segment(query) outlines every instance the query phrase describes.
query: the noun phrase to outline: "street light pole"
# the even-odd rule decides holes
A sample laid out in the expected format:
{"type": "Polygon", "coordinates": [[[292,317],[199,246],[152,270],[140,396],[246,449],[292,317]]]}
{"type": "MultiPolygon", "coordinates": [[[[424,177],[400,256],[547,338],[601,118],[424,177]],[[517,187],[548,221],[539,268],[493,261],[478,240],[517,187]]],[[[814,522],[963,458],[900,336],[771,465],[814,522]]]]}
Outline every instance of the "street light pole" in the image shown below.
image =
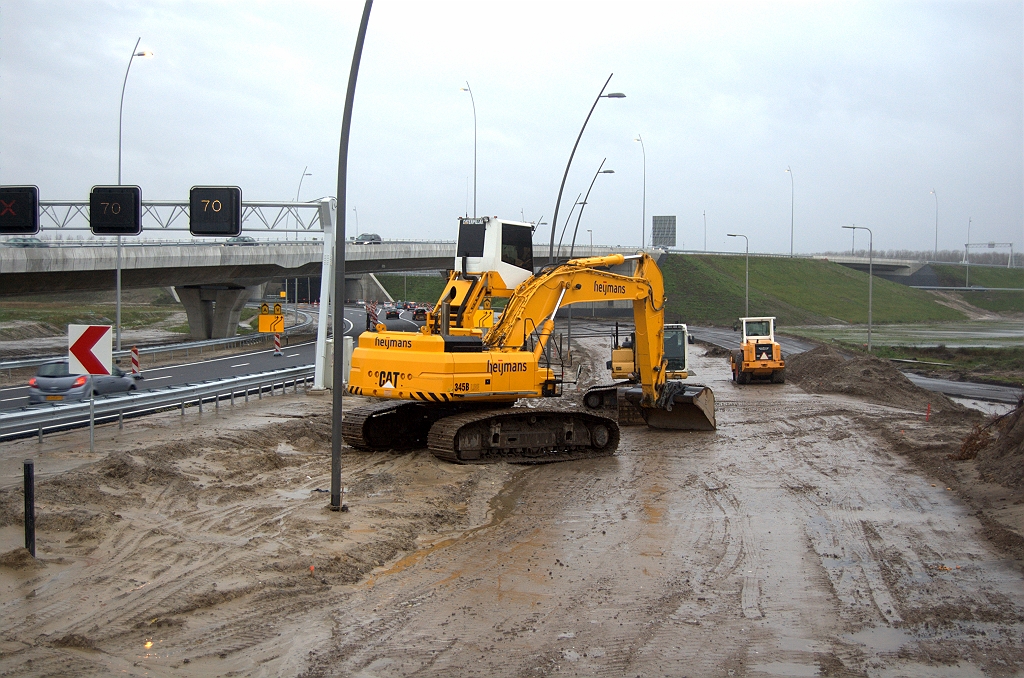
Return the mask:
{"type": "Polygon", "coordinates": [[[576,150],[591,116],[597,104],[601,98],[625,98],[626,94],[613,92],[605,96],[604,91],[613,76],[613,72],[603,85],[601,90],[590,110],[582,126],[567,163],[559,189],[554,216],[551,225],[551,230],[549,246],[549,257],[548,261],[549,265],[553,263],[554,257],[554,235],[557,224],[557,219],[562,195],[569,170],[576,150]]]}
{"type": "Polygon", "coordinates": [[[707,234],[706,227],[706,209],[703,213],[704,227],[704,251],[706,254],[707,250],[707,245],[706,238],[707,234]]]}
{"type": "Polygon", "coordinates": [[[868,352],[872,352],[872,291],[873,269],[873,234],[870,228],[853,226],[841,226],[845,229],[856,230],[866,230],[869,234],[869,290],[868,309],[868,352]]]}
{"type": "Polygon", "coordinates": [[[938,227],[938,211],[937,194],[934,188],[931,190],[931,194],[935,197],[935,241],[933,259],[937,261],[937,249],[938,227]]]}
{"type": "Polygon", "coordinates": [[[786,172],[790,174],[791,180],[791,249],[790,256],[794,257],[794,243],[795,201],[794,203],[795,195],[793,173],[790,167],[787,166],[786,172]]]}
{"type": "Polygon", "coordinates": [[[372,0],[365,0],[355,45],[348,81],[341,128],[337,188],[337,226],[333,262],[335,262],[334,283],[331,299],[334,311],[334,337],[332,411],[330,511],[348,511],[343,502],[343,489],[341,483],[341,455],[343,439],[342,427],[344,382],[345,382],[343,329],[344,325],[345,281],[345,256],[347,181],[348,157],[351,123],[357,79],[365,37],[372,6],[372,0]]]}
{"type": "Polygon", "coordinates": [[[645,237],[646,217],[646,158],[645,147],[641,136],[638,132],[637,138],[633,140],[641,143],[643,155],[643,201],[642,222],[641,245],[642,250],[645,246],[646,241],[645,237]]]}
{"type": "MultiPolygon", "coordinates": [[[[134,57],[143,57],[152,56],[153,52],[145,51],[137,52],[138,45],[142,41],[140,36],[133,48],[123,82],[119,110],[118,155],[118,186],[122,184],[122,138],[123,104],[127,80],[134,57]]],[[[117,235],[116,275],[116,350],[121,351],[121,275],[122,247],[121,236],[117,235]]]]}
{"type": "Polygon", "coordinates": [[[593,233],[592,229],[587,229],[588,235],[589,233],[590,245],[590,249],[589,256],[593,256],[593,237],[592,233],[593,233]]]}
{"type": "Polygon", "coordinates": [[[970,216],[969,219],[967,234],[967,242],[965,245],[965,252],[966,274],[965,287],[969,287],[969,256],[970,238],[970,234],[972,218],[970,216]]]}
{"type": "Polygon", "coordinates": [[[474,174],[473,195],[474,219],[477,215],[477,118],[475,106],[475,100],[468,81],[466,81],[466,87],[459,90],[466,91],[470,94],[473,111],[474,121],[474,174]]]}
{"type": "Polygon", "coordinates": [[[745,317],[749,317],[749,241],[747,236],[742,234],[727,234],[728,237],[743,237],[745,241],[745,313],[745,317]]]}
{"type": "MultiPolygon", "coordinates": [[[[301,174],[296,195],[295,202],[298,202],[302,184],[305,176],[312,176],[312,174],[307,172],[309,166],[306,166],[301,174]]],[[[300,223],[297,214],[296,217],[296,227],[298,228],[300,223]]],[[[298,233],[296,233],[296,242],[298,239],[298,233]]],[[[287,239],[287,233],[286,235],[286,241],[287,239]]]]}
{"type": "Polygon", "coordinates": [[[606,161],[606,158],[604,158],[594,176],[586,194],[583,200],[580,204],[580,209],[574,231],[570,249],[570,259],[573,258],[575,241],[583,211],[587,203],[588,203],[589,195],[599,174],[610,174],[615,173],[614,170],[602,170],[603,166],[606,161]]]}

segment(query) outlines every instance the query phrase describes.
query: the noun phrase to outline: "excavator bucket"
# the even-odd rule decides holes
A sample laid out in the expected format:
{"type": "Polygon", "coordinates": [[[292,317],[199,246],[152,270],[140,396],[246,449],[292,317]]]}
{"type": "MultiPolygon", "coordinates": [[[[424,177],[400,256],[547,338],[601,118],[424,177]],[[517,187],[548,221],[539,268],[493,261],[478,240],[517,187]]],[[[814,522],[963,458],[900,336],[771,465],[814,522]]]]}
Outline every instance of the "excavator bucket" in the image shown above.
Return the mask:
{"type": "Polygon", "coordinates": [[[669,396],[663,407],[648,407],[639,405],[642,394],[641,388],[636,387],[625,390],[625,398],[637,405],[650,427],[660,429],[711,431],[716,430],[714,393],[709,387],[698,384],[684,384],[677,382],[681,385],[669,396]]]}
{"type": "Polygon", "coordinates": [[[586,408],[600,411],[607,416],[616,417],[620,426],[646,425],[659,429],[716,431],[715,404],[713,391],[709,387],[698,384],[687,384],[681,382],[670,382],[665,394],[664,407],[645,407],[640,404],[643,396],[642,387],[617,384],[611,384],[592,387],[585,393],[583,401],[586,408]]]}

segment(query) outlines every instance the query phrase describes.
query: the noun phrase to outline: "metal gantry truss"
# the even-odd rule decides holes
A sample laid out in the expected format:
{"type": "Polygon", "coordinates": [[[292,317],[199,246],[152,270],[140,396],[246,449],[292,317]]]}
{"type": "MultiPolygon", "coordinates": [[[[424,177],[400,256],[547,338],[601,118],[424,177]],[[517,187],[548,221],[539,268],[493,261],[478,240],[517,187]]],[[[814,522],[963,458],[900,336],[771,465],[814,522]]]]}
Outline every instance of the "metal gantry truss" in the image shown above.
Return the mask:
{"type": "MultiPolygon", "coordinates": [[[[326,201],[330,210],[334,210],[335,198],[327,197],[314,202],[242,202],[242,219],[243,229],[272,231],[278,233],[322,233],[321,208],[326,201]]],[[[89,201],[40,201],[40,231],[89,231],[89,201]]],[[[189,203],[185,201],[142,201],[144,231],[188,231],[189,203]],[[158,227],[146,227],[147,219],[151,223],[155,221],[158,227]]]]}

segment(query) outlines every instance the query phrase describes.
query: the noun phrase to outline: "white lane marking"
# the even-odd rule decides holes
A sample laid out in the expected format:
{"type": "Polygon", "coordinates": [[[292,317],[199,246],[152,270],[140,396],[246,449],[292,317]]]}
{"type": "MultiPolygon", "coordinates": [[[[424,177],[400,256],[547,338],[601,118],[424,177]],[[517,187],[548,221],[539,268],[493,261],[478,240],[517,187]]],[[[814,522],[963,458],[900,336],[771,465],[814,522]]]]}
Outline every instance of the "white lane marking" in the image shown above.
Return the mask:
{"type": "Polygon", "coordinates": [[[17,400],[28,397],[29,396],[19,396],[21,397],[2,399],[0,399],[0,402],[7,402],[17,400]]]}
{"type": "Polygon", "coordinates": [[[298,353],[294,353],[296,354],[288,354],[283,357],[295,357],[301,355],[298,353]]]}
{"type": "Polygon", "coordinates": [[[244,363],[233,365],[231,365],[230,368],[237,368],[246,366],[250,365],[249,361],[244,363]]]}
{"type": "MultiPolygon", "coordinates": [[[[213,358],[206,361],[198,361],[191,363],[187,363],[169,366],[149,368],[145,371],[151,372],[178,368],[227,360],[232,360],[241,357],[247,357],[273,352],[273,348],[266,349],[245,354],[239,354],[217,358],[213,358]]],[[[315,341],[295,345],[295,348],[314,345],[315,341]]],[[[183,349],[174,349],[178,351],[183,349]]]]}
{"type": "Polygon", "coordinates": [[[160,380],[165,379],[172,378],[173,375],[164,375],[166,376],[154,377],[144,377],[144,380],[148,382],[151,381],[160,380]]]}

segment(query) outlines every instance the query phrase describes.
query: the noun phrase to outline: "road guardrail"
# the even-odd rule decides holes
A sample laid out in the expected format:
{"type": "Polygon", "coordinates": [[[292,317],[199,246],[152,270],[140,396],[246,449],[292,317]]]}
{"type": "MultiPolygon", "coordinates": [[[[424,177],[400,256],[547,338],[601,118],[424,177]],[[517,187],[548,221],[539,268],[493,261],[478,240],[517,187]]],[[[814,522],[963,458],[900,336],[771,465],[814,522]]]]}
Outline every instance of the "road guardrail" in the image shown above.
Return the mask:
{"type": "MultiPolygon", "coordinates": [[[[278,391],[283,394],[290,387],[297,393],[300,383],[304,389],[312,382],[314,371],[313,364],[214,381],[168,387],[116,396],[102,396],[94,400],[94,420],[97,424],[146,414],[158,411],[179,408],[183,417],[187,406],[196,405],[201,414],[204,403],[213,402],[215,410],[219,408],[221,400],[228,400],[232,407],[239,396],[246,402],[252,397],[261,399],[266,395],[271,398],[278,391]]],[[[90,401],[70,404],[35,406],[0,413],[0,440],[37,435],[41,441],[44,433],[89,425],[90,401]]]]}

